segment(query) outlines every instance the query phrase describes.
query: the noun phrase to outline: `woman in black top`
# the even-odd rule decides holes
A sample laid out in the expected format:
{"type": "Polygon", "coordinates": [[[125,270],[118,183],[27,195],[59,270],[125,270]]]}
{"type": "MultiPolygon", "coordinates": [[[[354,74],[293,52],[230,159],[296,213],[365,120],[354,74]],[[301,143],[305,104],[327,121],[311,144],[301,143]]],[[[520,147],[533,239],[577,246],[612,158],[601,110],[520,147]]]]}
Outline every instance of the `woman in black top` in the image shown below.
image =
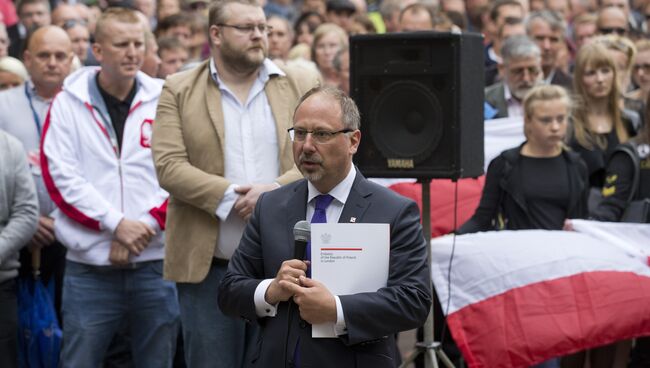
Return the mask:
{"type": "MultiPolygon", "coordinates": [[[[636,153],[636,158],[634,158],[624,150],[619,148],[613,153],[607,166],[605,184],[602,191],[603,199],[597,208],[589,214],[596,220],[615,222],[621,221],[629,199],[635,200],[650,198],[650,131],[648,115],[650,111],[648,103],[646,103],[646,120],[645,124],[637,136],[630,141],[630,146],[636,153]],[[633,183],[635,174],[638,175],[638,182],[635,193],[633,183]]],[[[650,367],[650,337],[637,338],[635,347],[632,351],[628,368],[650,367]]]]}
{"type": "Polygon", "coordinates": [[[632,149],[631,154],[636,154],[635,159],[621,147],[613,152],[606,168],[605,184],[602,190],[603,199],[597,208],[589,214],[594,220],[616,222],[621,221],[630,198],[634,200],[639,199],[650,198],[650,129],[647,121],[637,136],[630,140],[627,145],[632,149]],[[635,193],[633,186],[634,176],[638,171],[638,181],[635,193]]]}
{"type": "Polygon", "coordinates": [[[619,101],[620,92],[617,82],[617,73],[614,61],[607,49],[600,43],[591,43],[583,46],[576,57],[574,83],[575,101],[576,105],[572,115],[572,127],[569,142],[569,146],[580,155],[587,166],[590,186],[599,190],[603,186],[605,175],[605,167],[609,156],[618,144],[627,141],[632,134],[633,128],[623,119],[619,101]]]}
{"type": "Polygon", "coordinates": [[[518,230],[523,229],[538,229],[561,230],[566,218],[582,218],[586,216],[586,206],[588,185],[586,167],[577,154],[565,150],[563,142],[567,130],[570,107],[570,100],[566,92],[562,87],[550,85],[536,87],[528,93],[523,102],[524,114],[524,133],[527,140],[521,146],[505,151],[491,162],[487,171],[485,185],[480,203],[474,215],[459,230],[460,234],[498,229],[518,230]]]}

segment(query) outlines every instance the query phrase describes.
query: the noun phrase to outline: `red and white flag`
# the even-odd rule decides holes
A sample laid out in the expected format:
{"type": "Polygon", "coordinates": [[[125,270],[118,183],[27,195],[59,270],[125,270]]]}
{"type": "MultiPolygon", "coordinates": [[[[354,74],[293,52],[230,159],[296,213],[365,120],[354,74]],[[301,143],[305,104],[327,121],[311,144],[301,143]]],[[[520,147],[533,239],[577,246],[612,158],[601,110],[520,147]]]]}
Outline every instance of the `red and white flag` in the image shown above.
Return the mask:
{"type": "Polygon", "coordinates": [[[574,220],[575,232],[534,230],[490,232],[457,236],[452,266],[449,275],[449,261],[452,250],[452,235],[432,240],[432,277],[443,310],[447,309],[447,324],[469,367],[525,367],[555,357],[624,339],[650,334],[650,267],[648,261],[650,250],[650,225],[642,224],[604,223],[574,220]]]}

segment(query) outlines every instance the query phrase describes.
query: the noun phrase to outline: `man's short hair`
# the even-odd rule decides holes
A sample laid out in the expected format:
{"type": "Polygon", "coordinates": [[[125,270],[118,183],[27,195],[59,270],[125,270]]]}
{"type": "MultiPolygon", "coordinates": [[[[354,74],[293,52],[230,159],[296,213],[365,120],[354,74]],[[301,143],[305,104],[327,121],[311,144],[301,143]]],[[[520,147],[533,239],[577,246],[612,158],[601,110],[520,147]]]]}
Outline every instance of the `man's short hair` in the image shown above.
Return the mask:
{"type": "Polygon", "coordinates": [[[541,59],[541,52],[538,46],[528,37],[524,35],[516,35],[508,38],[504,43],[500,51],[505,66],[510,61],[514,59],[532,58],[541,59]]]}
{"type": "Polygon", "coordinates": [[[533,21],[537,20],[541,20],[548,24],[553,31],[559,31],[564,35],[567,27],[566,22],[559,13],[554,11],[545,9],[546,10],[542,10],[533,12],[527,17],[525,22],[526,26],[526,30],[529,35],[531,30],[533,21]]]}
{"type": "Polygon", "coordinates": [[[261,6],[257,0],[218,0],[212,2],[209,8],[208,25],[209,27],[227,22],[227,15],[225,9],[229,4],[233,3],[237,3],[245,5],[256,6],[261,6]]]}
{"type": "Polygon", "coordinates": [[[501,38],[503,34],[504,29],[507,27],[517,25],[523,25],[523,20],[519,18],[507,17],[509,18],[506,18],[503,24],[498,28],[497,35],[498,38],[501,38]]]}
{"type": "Polygon", "coordinates": [[[393,13],[400,12],[402,5],[401,6],[402,0],[383,0],[379,8],[379,11],[383,19],[390,19],[393,13]]]}
{"type": "Polygon", "coordinates": [[[360,129],[360,114],[357,106],[353,100],[341,90],[337,88],[329,86],[318,86],[313,88],[303,95],[299,101],[294,113],[302,104],[306,100],[311,96],[317,94],[322,93],[334,99],[340,106],[342,114],[342,123],[345,129],[357,130],[360,129]]]}
{"type": "Polygon", "coordinates": [[[352,2],[348,0],[328,0],[326,3],[326,12],[328,13],[332,12],[336,14],[344,14],[351,15],[356,12],[356,8],[352,2]]]}
{"type": "Polygon", "coordinates": [[[174,37],[161,37],[158,41],[158,54],[161,56],[163,51],[179,50],[183,50],[187,51],[187,49],[184,45],[178,38],[174,37]]]}
{"type": "Polygon", "coordinates": [[[29,5],[42,3],[43,4],[47,6],[48,11],[52,11],[51,10],[50,4],[48,0],[22,0],[17,2],[16,7],[16,11],[19,16],[20,16],[22,9],[25,5],[29,5]]]}
{"type": "Polygon", "coordinates": [[[278,20],[283,23],[286,27],[288,36],[293,40],[294,34],[294,30],[292,27],[291,23],[287,18],[277,15],[272,15],[268,17],[267,16],[267,21],[274,19],[278,20]]]}
{"type": "MultiPolygon", "coordinates": [[[[105,34],[104,28],[106,23],[110,21],[115,21],[123,23],[136,24],[141,24],[140,18],[136,14],[133,10],[127,8],[119,7],[112,7],[105,10],[99,18],[96,24],[95,35],[95,40],[100,43],[105,34]]],[[[143,28],[143,36],[144,34],[144,25],[143,28]]]]}
{"type": "MultiPolygon", "coordinates": [[[[568,9],[571,10],[573,9],[573,6],[572,1],[568,0],[562,0],[566,2],[567,6],[568,9]]],[[[543,1],[545,9],[550,9],[550,0],[545,0],[543,1]]]]}
{"type": "Polygon", "coordinates": [[[433,12],[430,7],[427,6],[421,3],[413,3],[403,8],[400,12],[399,18],[400,24],[405,13],[410,12],[415,14],[420,13],[428,13],[433,25],[433,19],[434,17],[433,12]]]}
{"type": "Polygon", "coordinates": [[[583,13],[573,19],[572,23],[574,28],[580,25],[587,24],[592,24],[596,25],[597,21],[598,18],[596,14],[592,13],[583,13]]]}
{"type": "Polygon", "coordinates": [[[181,26],[185,26],[191,29],[193,20],[190,14],[184,13],[177,13],[168,16],[164,18],[157,23],[156,30],[156,34],[159,35],[163,34],[169,29],[181,26]]]}
{"type": "Polygon", "coordinates": [[[515,0],[496,0],[498,1],[494,2],[490,9],[490,13],[489,15],[492,22],[494,22],[498,19],[499,15],[500,8],[504,6],[517,6],[523,8],[522,4],[519,1],[515,0]]]}

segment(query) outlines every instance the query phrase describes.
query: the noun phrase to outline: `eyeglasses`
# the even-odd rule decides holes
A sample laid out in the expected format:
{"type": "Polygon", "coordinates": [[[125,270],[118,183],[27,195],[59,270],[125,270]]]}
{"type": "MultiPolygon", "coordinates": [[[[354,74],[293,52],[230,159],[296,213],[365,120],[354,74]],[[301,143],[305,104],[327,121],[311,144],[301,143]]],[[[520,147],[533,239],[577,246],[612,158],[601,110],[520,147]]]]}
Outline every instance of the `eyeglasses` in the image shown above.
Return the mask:
{"type": "Polygon", "coordinates": [[[627,34],[627,29],[619,27],[603,27],[598,29],[600,34],[611,34],[615,33],[619,35],[623,35],[627,34]]]}
{"type": "Polygon", "coordinates": [[[520,67],[516,68],[508,69],[510,73],[514,76],[519,77],[524,77],[524,76],[526,72],[532,77],[537,77],[540,73],[541,72],[540,68],[536,67],[520,67]]]}
{"type": "Polygon", "coordinates": [[[650,64],[644,63],[642,64],[635,64],[633,67],[633,73],[638,73],[640,69],[641,70],[645,73],[643,74],[650,74],[650,64]]]}
{"type": "Polygon", "coordinates": [[[318,130],[312,131],[304,129],[298,128],[290,128],[287,130],[290,135],[292,141],[302,142],[306,140],[308,134],[311,134],[314,141],[321,144],[327,143],[333,139],[337,135],[343,133],[349,133],[353,131],[352,129],[345,129],[337,131],[318,130]]]}
{"type": "Polygon", "coordinates": [[[253,24],[239,25],[235,25],[225,24],[221,23],[216,26],[233,28],[243,34],[250,34],[254,33],[255,29],[259,30],[260,33],[265,34],[271,31],[272,27],[267,24],[253,24]]]}

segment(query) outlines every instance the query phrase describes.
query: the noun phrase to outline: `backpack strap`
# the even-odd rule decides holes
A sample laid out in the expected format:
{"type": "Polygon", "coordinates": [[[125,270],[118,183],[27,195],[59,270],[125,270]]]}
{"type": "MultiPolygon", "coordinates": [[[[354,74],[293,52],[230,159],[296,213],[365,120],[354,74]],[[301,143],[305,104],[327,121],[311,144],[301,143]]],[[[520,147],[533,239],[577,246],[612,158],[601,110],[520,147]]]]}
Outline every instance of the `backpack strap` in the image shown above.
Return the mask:
{"type": "Polygon", "coordinates": [[[614,153],[621,152],[625,154],[629,157],[632,162],[633,166],[633,174],[630,194],[627,199],[627,205],[636,197],[638,190],[640,179],[640,159],[635,144],[631,142],[626,142],[617,146],[614,153]]]}

